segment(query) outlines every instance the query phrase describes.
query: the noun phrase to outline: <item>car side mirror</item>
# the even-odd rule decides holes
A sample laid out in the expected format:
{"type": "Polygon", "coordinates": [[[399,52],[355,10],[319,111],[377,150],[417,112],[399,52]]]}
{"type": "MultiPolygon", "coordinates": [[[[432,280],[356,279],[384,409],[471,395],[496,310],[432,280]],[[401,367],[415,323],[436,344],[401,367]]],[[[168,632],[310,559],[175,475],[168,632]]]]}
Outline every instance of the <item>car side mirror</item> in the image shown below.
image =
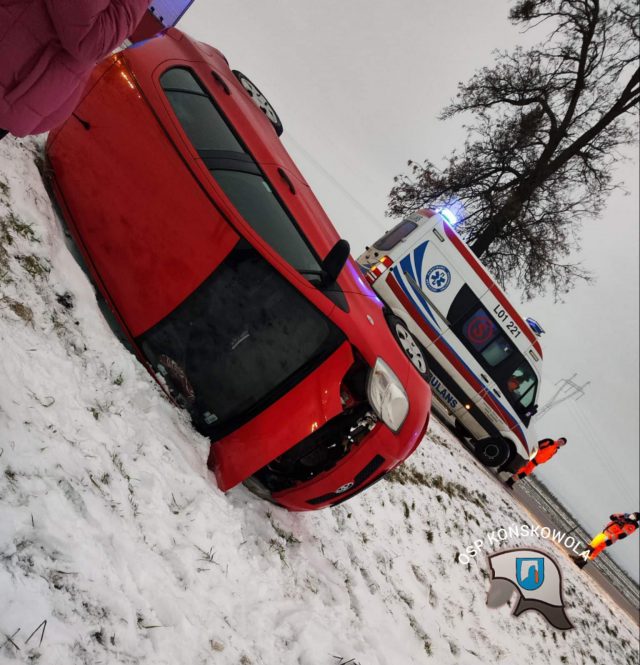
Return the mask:
{"type": "Polygon", "coordinates": [[[538,412],[539,408],[537,404],[533,406],[526,410],[525,415],[525,416],[529,418],[533,416],[538,412]]]}
{"type": "Polygon", "coordinates": [[[327,285],[335,283],[340,273],[344,267],[350,255],[350,245],[345,239],[339,239],[322,262],[321,266],[323,274],[323,283],[327,285]]]}

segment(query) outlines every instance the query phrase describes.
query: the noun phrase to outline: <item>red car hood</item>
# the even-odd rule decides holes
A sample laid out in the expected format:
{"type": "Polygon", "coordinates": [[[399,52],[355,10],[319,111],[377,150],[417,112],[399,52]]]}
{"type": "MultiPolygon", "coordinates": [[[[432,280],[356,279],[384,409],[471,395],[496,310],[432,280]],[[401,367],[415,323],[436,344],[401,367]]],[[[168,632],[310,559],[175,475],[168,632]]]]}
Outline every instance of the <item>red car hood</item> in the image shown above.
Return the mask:
{"type": "Polygon", "coordinates": [[[215,473],[218,485],[224,492],[252,475],[261,468],[324,425],[343,410],[340,395],[340,386],[343,378],[354,361],[350,344],[346,341],[314,371],[286,394],[245,425],[212,444],[208,464],[215,473]]]}

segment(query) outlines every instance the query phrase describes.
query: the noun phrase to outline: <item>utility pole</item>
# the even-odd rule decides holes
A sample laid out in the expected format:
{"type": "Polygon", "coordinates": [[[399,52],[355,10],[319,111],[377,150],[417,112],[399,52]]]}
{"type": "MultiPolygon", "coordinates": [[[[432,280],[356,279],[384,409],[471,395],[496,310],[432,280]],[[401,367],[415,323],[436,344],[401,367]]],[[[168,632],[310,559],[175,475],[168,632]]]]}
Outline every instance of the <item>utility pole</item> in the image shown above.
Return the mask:
{"type": "Polygon", "coordinates": [[[577,400],[584,396],[584,389],[592,382],[588,381],[580,387],[573,379],[578,375],[575,373],[568,379],[563,379],[555,384],[558,388],[552,398],[538,410],[537,414],[538,418],[546,413],[552,408],[567,400],[575,398],[577,400]]]}

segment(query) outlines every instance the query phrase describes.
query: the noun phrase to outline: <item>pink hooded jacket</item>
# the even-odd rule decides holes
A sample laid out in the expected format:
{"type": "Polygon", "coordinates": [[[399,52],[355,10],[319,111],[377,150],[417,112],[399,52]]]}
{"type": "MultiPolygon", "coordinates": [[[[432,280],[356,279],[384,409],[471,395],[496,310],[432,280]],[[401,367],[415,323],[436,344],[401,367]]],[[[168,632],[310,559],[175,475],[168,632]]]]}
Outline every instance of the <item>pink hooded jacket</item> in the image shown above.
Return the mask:
{"type": "Polygon", "coordinates": [[[124,41],[138,25],[151,0],[0,0],[0,127],[17,136],[42,133],[60,124],[69,117],[81,97],[87,78],[96,63],[124,41]]]}

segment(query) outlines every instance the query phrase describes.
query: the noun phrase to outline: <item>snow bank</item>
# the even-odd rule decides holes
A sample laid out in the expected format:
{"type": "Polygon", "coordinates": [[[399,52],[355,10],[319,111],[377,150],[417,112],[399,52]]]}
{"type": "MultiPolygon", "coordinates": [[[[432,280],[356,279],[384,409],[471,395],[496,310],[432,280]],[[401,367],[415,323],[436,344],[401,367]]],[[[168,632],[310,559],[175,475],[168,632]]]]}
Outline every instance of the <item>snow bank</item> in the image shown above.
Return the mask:
{"type": "Polygon", "coordinates": [[[475,462],[436,420],[424,444],[402,469],[349,503],[317,513],[291,514],[255,498],[242,487],[222,495],[206,467],[208,442],[193,431],[184,415],[169,403],[135,359],[117,342],[99,312],[91,286],[68,252],[35,165],[43,149],[36,141],[0,141],[0,559],[0,663],[24,662],[51,665],[138,663],[152,664],[305,665],[402,665],[414,663],[633,663],[638,645],[635,626],[547,541],[534,544],[551,550],[563,567],[568,612],[577,629],[563,633],[554,630],[534,611],[513,619],[508,607],[490,611],[485,605],[488,578],[484,556],[466,566],[456,561],[460,549],[497,528],[529,521],[505,491],[477,469],[475,462]]]}

